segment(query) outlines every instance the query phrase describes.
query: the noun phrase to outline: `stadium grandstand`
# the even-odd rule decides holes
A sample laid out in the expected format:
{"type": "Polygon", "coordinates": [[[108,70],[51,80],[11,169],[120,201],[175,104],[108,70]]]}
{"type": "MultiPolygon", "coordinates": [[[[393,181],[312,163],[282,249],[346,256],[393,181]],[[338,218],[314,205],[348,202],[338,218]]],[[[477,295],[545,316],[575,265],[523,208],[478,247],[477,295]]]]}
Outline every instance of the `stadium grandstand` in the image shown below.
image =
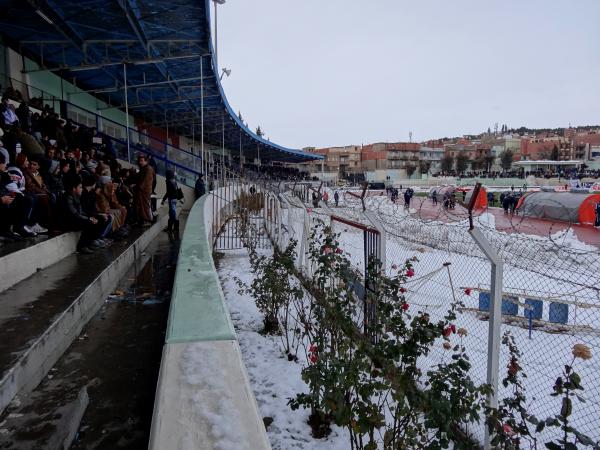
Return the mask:
{"type": "MultiPolygon", "coordinates": [[[[242,176],[254,182],[297,181],[308,177],[291,164],[323,158],[317,155],[275,144],[251,131],[231,107],[225,95],[211,37],[210,1],[91,1],[1,0],[0,27],[0,173],[1,177],[0,252],[0,318],[2,337],[0,347],[0,448],[168,448],[173,433],[192,433],[193,448],[214,448],[206,423],[198,424],[196,413],[176,403],[193,394],[193,386],[183,383],[169,401],[161,404],[161,388],[172,389],[168,372],[179,363],[168,358],[178,347],[165,345],[161,361],[167,313],[170,317],[170,334],[177,333],[177,313],[168,308],[176,270],[181,270],[179,227],[198,198],[225,185],[229,178],[242,176]],[[139,305],[167,305],[151,309],[139,305]],[[153,408],[155,421],[149,437],[153,408]],[[162,376],[157,389],[159,366],[162,376]]],[[[225,378],[232,386],[233,403],[247,415],[242,426],[251,448],[269,448],[239,356],[223,351],[229,358],[225,378]]],[[[209,246],[193,254],[213,264],[209,246]]],[[[222,341],[237,346],[233,332],[222,341]]],[[[206,221],[204,209],[193,225],[206,221]]]]}

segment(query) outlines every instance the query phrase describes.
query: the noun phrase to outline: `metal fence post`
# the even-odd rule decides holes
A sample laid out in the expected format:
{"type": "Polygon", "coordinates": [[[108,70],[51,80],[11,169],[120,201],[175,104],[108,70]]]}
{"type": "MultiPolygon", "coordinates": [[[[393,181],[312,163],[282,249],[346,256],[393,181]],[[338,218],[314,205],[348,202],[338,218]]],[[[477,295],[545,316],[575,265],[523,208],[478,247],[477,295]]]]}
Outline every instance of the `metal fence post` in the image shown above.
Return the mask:
{"type": "Polygon", "coordinates": [[[381,269],[382,273],[386,272],[386,231],[382,223],[372,211],[365,211],[365,215],[372,224],[378,231],[380,235],[378,245],[378,258],[381,264],[381,269]]]}
{"type": "MultiPolygon", "coordinates": [[[[490,305],[489,316],[487,377],[487,383],[492,387],[492,393],[487,397],[488,405],[493,408],[497,408],[498,404],[498,393],[497,395],[498,384],[501,324],[502,320],[501,312],[502,296],[503,274],[503,264],[499,256],[482,233],[478,229],[474,228],[469,230],[470,235],[486,257],[490,260],[491,265],[490,305]]],[[[491,435],[487,426],[485,426],[484,450],[491,450],[491,435]]]]}
{"type": "Polygon", "coordinates": [[[308,260],[309,247],[310,233],[310,220],[308,212],[304,209],[303,218],[303,231],[300,249],[299,253],[300,257],[300,264],[301,270],[305,276],[311,276],[308,260]]]}

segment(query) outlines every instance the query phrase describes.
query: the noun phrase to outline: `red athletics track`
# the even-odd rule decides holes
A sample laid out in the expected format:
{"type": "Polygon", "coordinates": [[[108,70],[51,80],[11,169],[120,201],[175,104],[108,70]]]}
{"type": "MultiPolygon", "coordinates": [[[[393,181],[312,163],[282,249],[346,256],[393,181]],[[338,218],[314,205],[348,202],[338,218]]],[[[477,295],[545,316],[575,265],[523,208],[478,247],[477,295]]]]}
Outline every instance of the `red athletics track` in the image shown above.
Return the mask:
{"type": "MultiPolygon", "coordinates": [[[[495,227],[497,230],[509,233],[518,233],[542,236],[548,236],[558,232],[571,228],[576,235],[579,241],[596,247],[600,250],[600,229],[589,225],[572,224],[509,214],[505,214],[502,208],[491,207],[486,210],[495,216],[495,227]]],[[[465,208],[457,204],[455,209],[447,211],[443,210],[441,201],[437,205],[433,205],[432,200],[421,197],[413,197],[411,204],[411,209],[417,209],[415,215],[428,219],[436,219],[446,221],[455,221],[467,219],[468,215],[465,208]]],[[[397,205],[402,205],[403,201],[402,196],[398,200],[397,205]]],[[[475,213],[480,214],[482,210],[475,213]]]]}

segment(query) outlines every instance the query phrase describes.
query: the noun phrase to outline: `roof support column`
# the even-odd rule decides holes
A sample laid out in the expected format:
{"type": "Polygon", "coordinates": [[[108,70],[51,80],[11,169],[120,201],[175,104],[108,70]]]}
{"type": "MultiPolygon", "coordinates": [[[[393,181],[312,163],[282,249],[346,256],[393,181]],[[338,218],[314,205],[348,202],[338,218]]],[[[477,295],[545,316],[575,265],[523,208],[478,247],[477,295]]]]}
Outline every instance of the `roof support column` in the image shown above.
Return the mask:
{"type": "Polygon", "coordinates": [[[123,65],[124,95],[125,102],[126,124],[126,141],[128,158],[128,162],[132,163],[130,144],[129,121],[129,114],[127,84],[127,70],[125,62],[123,65]]]}
{"type": "Polygon", "coordinates": [[[201,84],[201,162],[202,168],[201,173],[207,173],[207,168],[205,165],[204,137],[204,85],[203,62],[203,56],[200,56],[200,64],[201,78],[200,76],[201,84]]]}

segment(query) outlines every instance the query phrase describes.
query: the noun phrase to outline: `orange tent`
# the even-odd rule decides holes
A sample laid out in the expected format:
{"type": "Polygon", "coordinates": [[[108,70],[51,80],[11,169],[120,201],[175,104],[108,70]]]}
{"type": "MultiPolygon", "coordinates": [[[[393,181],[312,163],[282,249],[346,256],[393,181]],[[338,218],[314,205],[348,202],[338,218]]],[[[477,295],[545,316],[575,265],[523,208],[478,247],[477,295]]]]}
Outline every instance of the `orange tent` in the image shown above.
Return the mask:
{"type": "MultiPolygon", "coordinates": [[[[483,209],[487,208],[488,203],[487,202],[487,192],[485,188],[481,186],[477,197],[475,201],[474,209],[483,209]]],[[[471,189],[467,194],[465,198],[465,203],[468,205],[470,202],[473,192],[471,189]]]]}
{"type": "Polygon", "coordinates": [[[594,224],[596,217],[596,206],[600,201],[600,194],[560,192],[535,192],[529,194],[522,198],[518,205],[518,211],[525,216],[575,223],[586,224],[594,224]]]}

